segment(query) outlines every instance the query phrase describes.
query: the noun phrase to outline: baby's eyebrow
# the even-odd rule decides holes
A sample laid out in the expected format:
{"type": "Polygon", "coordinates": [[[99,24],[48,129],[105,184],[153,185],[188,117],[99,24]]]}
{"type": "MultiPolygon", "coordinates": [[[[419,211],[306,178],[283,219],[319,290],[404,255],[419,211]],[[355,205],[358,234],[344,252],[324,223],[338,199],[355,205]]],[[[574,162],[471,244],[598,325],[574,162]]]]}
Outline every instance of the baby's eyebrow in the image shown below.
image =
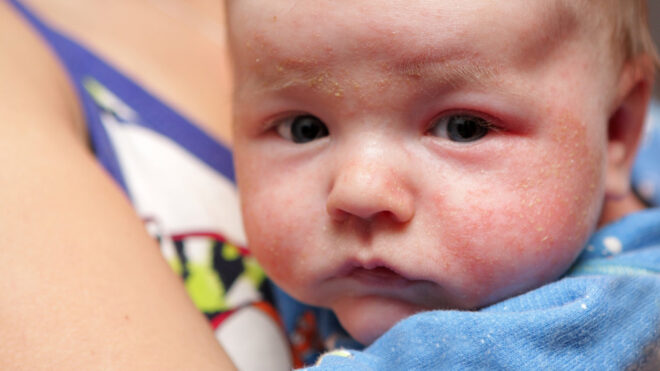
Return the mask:
{"type": "Polygon", "coordinates": [[[428,79],[433,81],[435,85],[445,86],[455,88],[465,85],[476,85],[483,84],[496,78],[500,69],[498,64],[485,62],[479,57],[475,55],[468,55],[454,54],[450,57],[443,55],[436,56],[427,54],[405,59],[393,67],[395,74],[414,79],[428,79]]]}
{"type": "Polygon", "coordinates": [[[269,69],[268,72],[260,71],[260,73],[253,73],[235,90],[239,93],[245,90],[251,90],[262,93],[280,91],[296,87],[305,87],[334,92],[340,85],[329,71],[316,71],[312,68],[293,69],[280,67],[280,64],[274,67],[269,69]]]}

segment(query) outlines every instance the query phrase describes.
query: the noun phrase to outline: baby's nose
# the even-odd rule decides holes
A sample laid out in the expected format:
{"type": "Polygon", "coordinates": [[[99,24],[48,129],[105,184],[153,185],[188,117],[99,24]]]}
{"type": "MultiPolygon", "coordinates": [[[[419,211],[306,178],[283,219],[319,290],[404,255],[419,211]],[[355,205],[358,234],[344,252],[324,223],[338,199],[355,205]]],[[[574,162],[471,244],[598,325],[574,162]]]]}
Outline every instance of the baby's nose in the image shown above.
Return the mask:
{"type": "Polygon", "coordinates": [[[350,217],[355,217],[370,221],[377,216],[387,217],[398,223],[405,223],[411,220],[415,212],[413,195],[403,175],[395,165],[386,163],[386,159],[375,160],[365,159],[360,159],[340,169],[335,179],[327,199],[327,211],[332,218],[337,221],[342,221],[350,217]]]}

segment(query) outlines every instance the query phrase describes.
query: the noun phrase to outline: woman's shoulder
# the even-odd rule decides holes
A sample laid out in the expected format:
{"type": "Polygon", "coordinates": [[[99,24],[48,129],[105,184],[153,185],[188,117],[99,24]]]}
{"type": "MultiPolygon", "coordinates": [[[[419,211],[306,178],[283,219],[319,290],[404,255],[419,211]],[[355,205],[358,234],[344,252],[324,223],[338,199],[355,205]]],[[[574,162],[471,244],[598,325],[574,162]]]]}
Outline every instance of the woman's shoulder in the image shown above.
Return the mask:
{"type": "Polygon", "coordinates": [[[158,369],[169,368],[220,369],[229,363],[208,325],[186,297],[179,278],[173,275],[129,201],[98,164],[88,149],[86,134],[81,131],[81,107],[65,69],[50,48],[8,1],[0,1],[0,191],[0,260],[5,263],[0,271],[0,281],[5,284],[0,301],[3,330],[0,336],[0,369],[39,369],[52,364],[65,369],[86,369],[109,365],[117,369],[158,369]]]}
{"type": "Polygon", "coordinates": [[[50,27],[76,43],[127,77],[179,113],[221,141],[230,142],[230,72],[223,32],[222,2],[212,1],[201,1],[193,3],[208,4],[211,9],[193,7],[186,2],[165,0],[153,1],[88,1],[72,3],[66,0],[22,0],[21,3],[25,5],[50,27]]]}

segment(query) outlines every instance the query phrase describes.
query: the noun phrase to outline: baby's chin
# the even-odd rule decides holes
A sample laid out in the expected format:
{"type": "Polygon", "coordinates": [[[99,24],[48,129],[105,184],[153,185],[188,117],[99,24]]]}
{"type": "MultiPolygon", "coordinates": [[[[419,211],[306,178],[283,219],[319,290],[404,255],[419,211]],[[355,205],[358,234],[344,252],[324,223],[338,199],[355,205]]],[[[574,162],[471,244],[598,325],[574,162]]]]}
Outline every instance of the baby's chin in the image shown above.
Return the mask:
{"type": "Polygon", "coordinates": [[[343,298],[335,302],[332,307],[340,322],[346,331],[356,340],[365,345],[369,345],[379,337],[400,321],[410,316],[428,309],[401,300],[379,296],[366,296],[362,297],[355,297],[343,298]]]}

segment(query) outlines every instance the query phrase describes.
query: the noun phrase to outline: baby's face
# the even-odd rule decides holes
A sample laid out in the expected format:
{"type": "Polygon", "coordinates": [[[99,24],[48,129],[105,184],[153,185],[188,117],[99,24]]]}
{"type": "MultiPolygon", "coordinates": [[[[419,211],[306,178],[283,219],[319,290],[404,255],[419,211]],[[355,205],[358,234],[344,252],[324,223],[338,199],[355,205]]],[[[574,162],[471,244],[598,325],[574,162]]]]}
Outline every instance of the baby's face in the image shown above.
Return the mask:
{"type": "Polygon", "coordinates": [[[247,235],[251,249],[273,280],[299,300],[333,309],[346,329],[357,339],[367,344],[402,318],[420,311],[438,308],[474,309],[520,293],[557,278],[569,267],[597,223],[604,195],[608,92],[612,90],[612,71],[599,60],[598,40],[589,40],[575,16],[552,1],[435,0],[431,1],[235,0],[230,14],[236,69],[236,103],[235,154],[247,235]]]}

